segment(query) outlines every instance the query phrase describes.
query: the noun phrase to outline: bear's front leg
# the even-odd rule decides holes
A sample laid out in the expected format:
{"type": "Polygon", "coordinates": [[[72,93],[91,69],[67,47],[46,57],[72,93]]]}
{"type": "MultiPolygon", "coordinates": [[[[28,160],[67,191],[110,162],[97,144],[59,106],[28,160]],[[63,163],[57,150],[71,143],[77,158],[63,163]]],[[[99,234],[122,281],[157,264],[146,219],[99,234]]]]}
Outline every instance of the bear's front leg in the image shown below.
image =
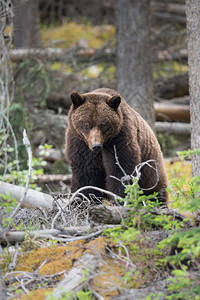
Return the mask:
{"type": "MultiPolygon", "coordinates": [[[[97,153],[93,153],[88,147],[84,141],[75,139],[74,140],[70,139],[68,143],[66,148],[67,152],[67,158],[70,164],[72,170],[71,191],[72,193],[76,192],[80,188],[86,186],[94,186],[99,187],[105,189],[105,170],[103,166],[102,159],[102,152],[97,153]]],[[[81,192],[87,196],[91,193],[98,197],[103,195],[94,189],[88,189],[81,192]]]]}
{"type": "MultiPolygon", "coordinates": [[[[140,162],[140,150],[136,148],[134,150],[127,147],[123,147],[123,145],[119,145],[119,147],[113,145],[109,145],[109,148],[106,144],[103,150],[103,164],[105,168],[106,172],[106,189],[114,193],[123,198],[124,198],[125,195],[124,190],[125,188],[123,184],[121,179],[126,175],[131,175],[133,172],[135,168],[140,162]],[[116,147],[114,151],[114,146],[116,147]],[[118,160],[118,165],[117,163],[118,160]]],[[[129,182],[125,182],[126,185],[129,182]]]]}

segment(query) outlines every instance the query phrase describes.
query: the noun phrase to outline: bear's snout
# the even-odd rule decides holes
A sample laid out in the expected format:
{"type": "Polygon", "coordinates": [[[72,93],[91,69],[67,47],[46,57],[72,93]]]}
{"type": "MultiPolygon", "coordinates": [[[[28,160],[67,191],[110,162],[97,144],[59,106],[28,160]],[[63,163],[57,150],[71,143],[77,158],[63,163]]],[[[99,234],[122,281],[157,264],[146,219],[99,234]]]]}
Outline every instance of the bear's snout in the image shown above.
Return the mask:
{"type": "Polygon", "coordinates": [[[96,152],[97,154],[101,149],[101,144],[93,144],[92,147],[92,151],[96,152]]]}
{"type": "Polygon", "coordinates": [[[88,137],[87,138],[87,142],[90,149],[92,151],[96,153],[100,151],[102,147],[103,143],[103,137],[101,131],[97,128],[92,128],[90,132],[88,137]]]}

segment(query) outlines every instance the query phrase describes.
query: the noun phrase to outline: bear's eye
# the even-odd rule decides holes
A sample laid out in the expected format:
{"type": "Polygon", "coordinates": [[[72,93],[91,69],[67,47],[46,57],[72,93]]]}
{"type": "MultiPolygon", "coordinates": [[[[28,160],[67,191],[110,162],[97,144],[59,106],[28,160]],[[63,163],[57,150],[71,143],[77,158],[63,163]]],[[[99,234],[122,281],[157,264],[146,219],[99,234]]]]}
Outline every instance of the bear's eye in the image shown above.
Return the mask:
{"type": "Polygon", "coordinates": [[[100,126],[100,130],[103,132],[106,132],[108,128],[109,127],[105,124],[101,124],[100,126]]]}
{"type": "Polygon", "coordinates": [[[84,127],[85,127],[85,131],[86,129],[87,131],[91,129],[91,127],[89,123],[86,123],[84,127]]]}

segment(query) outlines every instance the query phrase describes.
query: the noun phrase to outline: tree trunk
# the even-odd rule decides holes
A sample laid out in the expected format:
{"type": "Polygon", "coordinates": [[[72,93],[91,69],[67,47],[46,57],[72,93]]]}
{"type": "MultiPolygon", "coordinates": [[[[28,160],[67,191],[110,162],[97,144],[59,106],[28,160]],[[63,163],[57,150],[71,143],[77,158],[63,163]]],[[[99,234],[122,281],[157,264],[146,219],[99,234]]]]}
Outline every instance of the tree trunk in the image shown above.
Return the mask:
{"type": "Polygon", "coordinates": [[[17,48],[34,48],[41,47],[41,41],[39,27],[38,1],[38,0],[33,1],[31,0],[15,0],[13,1],[14,5],[14,47],[17,48]]]}
{"type": "MultiPolygon", "coordinates": [[[[200,0],[186,0],[186,10],[187,24],[188,46],[188,53],[189,75],[189,80],[190,102],[191,128],[191,149],[200,148],[200,17],[199,19],[200,13],[200,0]]],[[[192,176],[200,176],[200,156],[194,155],[192,158],[192,176]]]]}
{"type": "Polygon", "coordinates": [[[116,52],[117,56],[117,90],[122,95],[129,105],[135,109],[148,123],[154,129],[155,118],[153,104],[153,89],[152,66],[152,59],[150,41],[150,0],[116,0],[116,16],[117,38],[117,48],[116,52]]]}

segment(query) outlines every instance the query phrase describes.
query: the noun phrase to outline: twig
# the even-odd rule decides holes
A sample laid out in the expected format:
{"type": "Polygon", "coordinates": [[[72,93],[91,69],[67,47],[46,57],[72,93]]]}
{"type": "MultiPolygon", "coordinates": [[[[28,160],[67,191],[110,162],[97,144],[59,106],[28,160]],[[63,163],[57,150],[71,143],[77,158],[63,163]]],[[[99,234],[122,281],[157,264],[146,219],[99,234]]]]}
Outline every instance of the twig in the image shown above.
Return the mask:
{"type": "Polygon", "coordinates": [[[125,171],[122,167],[119,162],[118,155],[117,157],[116,145],[114,145],[114,151],[116,163],[121,170],[125,177],[126,176],[127,176],[126,172],[125,171]]]}
{"type": "Polygon", "coordinates": [[[36,270],[35,272],[39,272],[40,269],[46,264],[47,260],[45,259],[42,263],[36,270]]]}
{"type": "Polygon", "coordinates": [[[38,206],[37,209],[40,210],[43,214],[45,218],[46,221],[47,219],[48,218],[46,213],[44,209],[40,206],[38,206]]]}
{"type": "Polygon", "coordinates": [[[32,156],[31,145],[26,133],[26,131],[24,128],[23,135],[23,142],[26,148],[28,155],[29,168],[28,175],[26,183],[24,192],[17,205],[15,209],[11,214],[9,217],[9,219],[12,219],[16,214],[21,206],[21,205],[23,201],[26,196],[29,187],[30,177],[31,179],[32,163],[32,156]]]}
{"type": "Polygon", "coordinates": [[[23,283],[24,280],[22,278],[20,281],[18,277],[16,277],[16,279],[20,284],[25,293],[28,294],[29,292],[30,291],[26,288],[25,287],[23,283]]]}
{"type": "Polygon", "coordinates": [[[120,165],[119,160],[117,154],[116,147],[114,144],[114,151],[116,163],[124,175],[121,179],[111,175],[110,177],[111,177],[119,181],[121,181],[122,185],[125,186],[125,182],[128,182],[129,185],[132,178],[133,185],[137,183],[140,180],[141,176],[141,169],[146,165],[151,168],[156,172],[156,176],[157,180],[155,184],[151,187],[147,188],[140,188],[143,190],[150,190],[154,188],[158,184],[159,180],[158,164],[157,164],[156,160],[152,159],[148,160],[137,165],[131,175],[126,174],[126,173],[122,166],[120,165]],[[154,167],[149,163],[154,163],[155,165],[155,167],[154,167]],[[134,173],[136,173],[136,176],[133,176],[134,173]]]}
{"type": "Polygon", "coordinates": [[[119,242],[119,246],[123,248],[125,250],[127,258],[126,259],[126,267],[125,269],[127,272],[129,264],[131,263],[133,265],[130,259],[129,253],[128,250],[125,245],[122,244],[124,243],[119,242]]]}
{"type": "Polygon", "coordinates": [[[57,205],[58,211],[54,218],[53,218],[51,226],[51,229],[54,229],[55,225],[55,223],[58,217],[61,215],[62,211],[61,207],[57,204],[57,201],[56,203],[57,205]]]}
{"type": "Polygon", "coordinates": [[[14,271],[7,273],[3,276],[4,280],[6,278],[8,278],[13,275],[14,276],[27,276],[29,278],[33,278],[33,276],[37,275],[38,278],[40,276],[41,278],[45,277],[46,278],[51,278],[62,275],[67,270],[63,270],[63,271],[58,272],[51,275],[42,275],[39,273],[35,271],[34,272],[18,271],[14,271]]]}
{"type": "Polygon", "coordinates": [[[19,173],[19,164],[18,153],[18,149],[16,137],[11,124],[10,124],[9,120],[5,115],[4,113],[3,116],[1,112],[2,117],[6,120],[6,121],[12,135],[14,143],[15,155],[16,164],[18,175],[19,173]]]}
{"type": "Polygon", "coordinates": [[[15,251],[12,262],[9,264],[8,269],[9,271],[15,269],[17,263],[18,253],[19,255],[19,250],[18,243],[16,243],[15,250],[15,251]]]}
{"type": "Polygon", "coordinates": [[[121,197],[111,192],[98,187],[92,186],[86,186],[79,188],[73,195],[70,201],[72,203],[77,195],[80,195],[78,194],[84,190],[91,189],[93,189],[109,195],[113,197],[114,197],[115,200],[119,199],[123,199],[121,197]]]}
{"type": "Polygon", "coordinates": [[[87,284],[87,289],[90,290],[97,300],[105,300],[105,298],[103,297],[93,289],[91,288],[89,284],[87,284]]]}
{"type": "Polygon", "coordinates": [[[124,263],[126,263],[126,267],[127,265],[127,263],[131,265],[132,270],[136,270],[136,265],[132,263],[130,259],[129,259],[128,263],[126,257],[119,255],[118,255],[109,248],[108,247],[106,248],[109,253],[114,257],[112,258],[116,258],[124,263]]]}
{"type": "Polygon", "coordinates": [[[68,242],[74,242],[74,241],[87,239],[95,237],[101,234],[103,230],[104,229],[101,229],[93,233],[88,234],[88,235],[76,237],[67,238],[63,238],[57,237],[59,238],[49,235],[41,235],[41,237],[48,238],[52,240],[63,242],[67,243],[68,242]]]}
{"type": "Polygon", "coordinates": [[[158,164],[157,164],[156,160],[150,159],[152,160],[148,160],[137,165],[134,170],[132,174],[131,175],[132,178],[137,178],[137,180],[138,182],[141,176],[141,172],[140,172],[142,168],[146,165],[151,168],[153,168],[153,169],[156,173],[156,178],[157,178],[156,182],[152,187],[146,188],[141,188],[141,190],[150,190],[154,188],[158,184],[159,180],[158,164]],[[150,164],[151,162],[155,164],[155,167],[154,167],[151,165],[150,164]],[[134,173],[136,173],[136,176],[133,176],[134,173]]]}

